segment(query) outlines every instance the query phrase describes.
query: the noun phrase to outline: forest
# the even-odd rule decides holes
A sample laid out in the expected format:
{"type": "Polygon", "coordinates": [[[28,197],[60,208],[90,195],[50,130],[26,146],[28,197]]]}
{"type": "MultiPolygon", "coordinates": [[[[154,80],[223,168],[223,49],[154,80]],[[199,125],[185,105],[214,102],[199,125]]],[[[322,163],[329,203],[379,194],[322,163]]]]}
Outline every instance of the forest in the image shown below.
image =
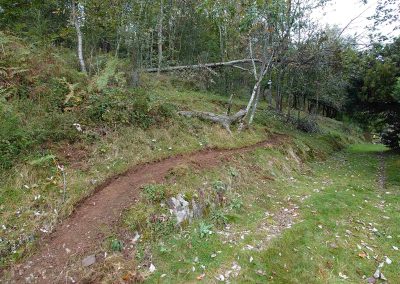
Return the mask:
{"type": "Polygon", "coordinates": [[[190,283],[194,282],[263,283],[393,283],[399,282],[400,209],[400,6],[397,0],[359,0],[353,16],[343,25],[323,23],[316,15],[324,17],[323,10],[338,4],[332,0],[46,0],[0,0],[0,283],[190,283]],[[349,33],[351,29],[372,6],[375,10],[367,18],[369,25],[360,33],[349,33]]]}

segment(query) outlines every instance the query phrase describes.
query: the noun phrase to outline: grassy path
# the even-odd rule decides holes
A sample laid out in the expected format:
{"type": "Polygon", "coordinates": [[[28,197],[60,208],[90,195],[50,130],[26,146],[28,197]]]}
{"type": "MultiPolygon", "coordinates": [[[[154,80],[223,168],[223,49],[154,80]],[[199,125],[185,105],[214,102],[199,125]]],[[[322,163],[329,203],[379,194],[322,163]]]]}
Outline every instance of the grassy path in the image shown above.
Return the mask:
{"type": "Polygon", "coordinates": [[[217,231],[206,239],[199,237],[198,229],[193,226],[187,230],[182,238],[175,237],[162,240],[152,259],[158,270],[149,278],[149,282],[174,283],[190,283],[202,278],[204,282],[211,283],[228,280],[232,283],[369,283],[384,283],[380,280],[371,279],[380,263],[384,263],[381,273],[392,283],[400,283],[400,191],[400,156],[387,152],[380,145],[356,145],[337,154],[326,161],[312,164],[311,168],[287,178],[276,179],[268,190],[269,194],[253,191],[256,201],[248,206],[243,217],[237,217],[228,228],[217,231]],[[260,198],[266,198],[268,202],[256,202],[260,198]]]}

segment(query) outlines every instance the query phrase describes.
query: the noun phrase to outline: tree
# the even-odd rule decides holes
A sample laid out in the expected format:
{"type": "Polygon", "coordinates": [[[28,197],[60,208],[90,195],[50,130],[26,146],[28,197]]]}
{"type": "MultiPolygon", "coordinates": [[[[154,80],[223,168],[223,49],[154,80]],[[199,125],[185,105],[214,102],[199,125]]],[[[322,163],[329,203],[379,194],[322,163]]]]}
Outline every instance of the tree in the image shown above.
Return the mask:
{"type": "Polygon", "coordinates": [[[86,74],[86,65],[84,60],[83,49],[83,37],[81,29],[82,22],[84,17],[84,6],[78,2],[74,0],[72,0],[71,3],[71,19],[76,31],[77,37],[77,51],[80,67],[82,72],[86,74]]]}

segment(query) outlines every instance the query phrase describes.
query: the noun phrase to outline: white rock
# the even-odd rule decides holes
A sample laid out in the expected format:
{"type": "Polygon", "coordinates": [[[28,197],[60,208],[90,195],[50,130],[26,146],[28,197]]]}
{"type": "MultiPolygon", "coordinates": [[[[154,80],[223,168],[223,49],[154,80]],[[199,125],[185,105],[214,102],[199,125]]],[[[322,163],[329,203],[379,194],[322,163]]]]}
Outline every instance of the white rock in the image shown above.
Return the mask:
{"type": "Polygon", "coordinates": [[[156,267],[152,264],[154,263],[151,263],[149,268],[149,272],[152,273],[156,271],[156,267]]]}
{"type": "Polygon", "coordinates": [[[132,244],[135,244],[140,238],[140,236],[137,231],[135,234],[135,236],[131,241],[132,244]]]}
{"type": "Polygon", "coordinates": [[[341,272],[339,272],[339,277],[346,280],[346,279],[350,278],[349,277],[341,272]]]}
{"type": "Polygon", "coordinates": [[[96,259],[95,255],[91,255],[86,257],[82,260],[82,264],[85,268],[86,267],[93,265],[96,261],[96,259]]]}
{"type": "Polygon", "coordinates": [[[392,262],[392,260],[386,256],[385,257],[385,262],[390,265],[392,262]]]}

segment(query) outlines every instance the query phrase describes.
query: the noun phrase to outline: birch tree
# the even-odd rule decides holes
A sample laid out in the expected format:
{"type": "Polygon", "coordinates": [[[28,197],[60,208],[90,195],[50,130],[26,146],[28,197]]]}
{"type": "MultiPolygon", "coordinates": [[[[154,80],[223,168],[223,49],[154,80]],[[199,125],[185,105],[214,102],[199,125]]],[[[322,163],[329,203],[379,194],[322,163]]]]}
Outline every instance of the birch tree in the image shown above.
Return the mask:
{"type": "Polygon", "coordinates": [[[87,72],[83,53],[83,35],[81,29],[81,24],[83,20],[84,16],[84,6],[80,3],[73,0],[71,2],[71,19],[76,31],[77,39],[77,53],[81,71],[85,74],[87,72]]]}

